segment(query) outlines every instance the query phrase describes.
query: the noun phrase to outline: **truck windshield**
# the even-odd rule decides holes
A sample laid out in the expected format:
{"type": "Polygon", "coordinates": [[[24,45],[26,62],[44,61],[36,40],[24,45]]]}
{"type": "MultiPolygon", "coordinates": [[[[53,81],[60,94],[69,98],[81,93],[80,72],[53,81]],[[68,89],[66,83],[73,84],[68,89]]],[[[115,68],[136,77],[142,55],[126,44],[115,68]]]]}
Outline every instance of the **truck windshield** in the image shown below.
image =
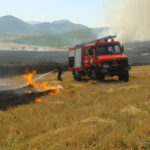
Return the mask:
{"type": "Polygon", "coordinates": [[[99,45],[97,46],[96,47],[96,55],[103,55],[116,54],[120,54],[121,52],[121,50],[120,45],[99,45]]]}

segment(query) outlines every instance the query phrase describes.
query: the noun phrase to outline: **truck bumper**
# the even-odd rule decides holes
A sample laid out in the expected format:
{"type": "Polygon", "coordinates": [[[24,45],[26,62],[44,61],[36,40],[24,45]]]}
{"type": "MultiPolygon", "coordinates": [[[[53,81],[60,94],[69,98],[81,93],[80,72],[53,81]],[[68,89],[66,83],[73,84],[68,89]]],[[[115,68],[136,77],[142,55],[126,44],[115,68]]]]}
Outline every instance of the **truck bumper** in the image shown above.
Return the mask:
{"type": "Polygon", "coordinates": [[[108,75],[113,75],[111,76],[116,75],[118,75],[123,72],[127,72],[131,70],[131,67],[129,66],[122,68],[114,68],[116,67],[109,68],[102,68],[99,70],[101,74],[108,75]]]}

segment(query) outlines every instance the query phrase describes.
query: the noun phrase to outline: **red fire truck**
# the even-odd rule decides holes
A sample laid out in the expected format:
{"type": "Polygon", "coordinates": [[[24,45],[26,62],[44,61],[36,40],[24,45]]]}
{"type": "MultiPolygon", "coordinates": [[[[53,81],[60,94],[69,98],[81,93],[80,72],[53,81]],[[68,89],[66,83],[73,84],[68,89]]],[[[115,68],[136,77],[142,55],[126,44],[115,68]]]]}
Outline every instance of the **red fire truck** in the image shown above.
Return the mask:
{"type": "Polygon", "coordinates": [[[118,76],[120,81],[128,81],[129,79],[129,73],[130,67],[128,63],[128,58],[127,56],[123,54],[124,48],[124,47],[120,45],[119,41],[115,41],[116,36],[109,36],[90,42],[81,44],[69,49],[69,70],[72,71],[73,76],[75,80],[79,81],[82,77],[87,76],[94,80],[104,80],[105,76],[118,76]]]}

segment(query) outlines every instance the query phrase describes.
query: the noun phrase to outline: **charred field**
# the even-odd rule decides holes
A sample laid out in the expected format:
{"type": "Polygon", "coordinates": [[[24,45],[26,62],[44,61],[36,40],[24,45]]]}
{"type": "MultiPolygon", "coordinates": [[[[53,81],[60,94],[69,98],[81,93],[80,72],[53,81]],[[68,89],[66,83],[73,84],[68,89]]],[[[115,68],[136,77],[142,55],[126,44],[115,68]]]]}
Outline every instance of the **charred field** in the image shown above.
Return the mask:
{"type": "Polygon", "coordinates": [[[41,97],[41,96],[46,94],[48,92],[40,92],[34,91],[30,94],[24,92],[28,90],[34,90],[32,89],[26,85],[24,80],[22,80],[22,76],[25,72],[27,68],[31,73],[34,69],[40,75],[51,71],[55,69],[56,69],[56,63],[60,64],[65,72],[67,69],[67,52],[63,51],[60,52],[56,51],[46,51],[42,52],[28,51],[0,51],[0,109],[5,110],[12,106],[15,106],[29,103],[33,101],[37,97],[41,97]]]}
{"type": "Polygon", "coordinates": [[[65,71],[67,67],[67,59],[68,53],[64,51],[42,51],[38,52],[34,51],[8,51],[4,50],[6,51],[0,51],[0,77],[12,76],[17,75],[23,74],[26,68],[27,68],[30,70],[34,70],[34,69],[38,71],[38,73],[42,73],[47,72],[51,70],[55,69],[56,65],[54,64],[58,63],[61,64],[65,71]]]}

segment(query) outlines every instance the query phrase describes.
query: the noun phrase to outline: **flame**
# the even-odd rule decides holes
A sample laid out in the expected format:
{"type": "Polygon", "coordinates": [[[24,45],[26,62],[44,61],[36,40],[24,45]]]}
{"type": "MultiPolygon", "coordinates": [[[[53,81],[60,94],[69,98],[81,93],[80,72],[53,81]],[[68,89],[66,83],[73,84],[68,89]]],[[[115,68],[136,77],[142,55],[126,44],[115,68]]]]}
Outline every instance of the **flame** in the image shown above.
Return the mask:
{"type": "Polygon", "coordinates": [[[49,95],[54,95],[60,92],[60,89],[57,87],[51,87],[51,93],[50,91],[49,95]]]}
{"type": "MultiPolygon", "coordinates": [[[[60,92],[60,88],[56,87],[52,87],[46,82],[42,82],[41,84],[37,84],[33,79],[33,77],[36,73],[36,70],[35,70],[31,72],[30,73],[27,69],[26,72],[27,73],[21,76],[27,81],[29,86],[34,88],[38,91],[44,90],[45,92],[48,91],[48,95],[54,95],[60,92]]],[[[41,99],[40,98],[36,98],[35,101],[37,103],[41,103],[41,99]]],[[[31,91],[27,91],[27,93],[31,93],[31,91]]]]}
{"type": "Polygon", "coordinates": [[[41,103],[42,102],[40,98],[36,98],[35,101],[37,103],[41,103]]]}
{"type": "Polygon", "coordinates": [[[54,95],[60,92],[60,89],[57,87],[53,87],[49,86],[47,82],[44,82],[40,85],[38,86],[42,88],[46,91],[51,91],[47,94],[51,95],[54,95]]]}
{"type": "Polygon", "coordinates": [[[28,91],[25,93],[30,94],[32,93],[32,91],[28,91]]]}
{"type": "Polygon", "coordinates": [[[26,75],[25,73],[22,77],[26,80],[27,80],[27,81],[29,85],[30,86],[35,88],[38,89],[39,87],[32,79],[32,78],[36,73],[35,69],[32,73],[28,72],[28,70],[26,70],[26,75]]]}

